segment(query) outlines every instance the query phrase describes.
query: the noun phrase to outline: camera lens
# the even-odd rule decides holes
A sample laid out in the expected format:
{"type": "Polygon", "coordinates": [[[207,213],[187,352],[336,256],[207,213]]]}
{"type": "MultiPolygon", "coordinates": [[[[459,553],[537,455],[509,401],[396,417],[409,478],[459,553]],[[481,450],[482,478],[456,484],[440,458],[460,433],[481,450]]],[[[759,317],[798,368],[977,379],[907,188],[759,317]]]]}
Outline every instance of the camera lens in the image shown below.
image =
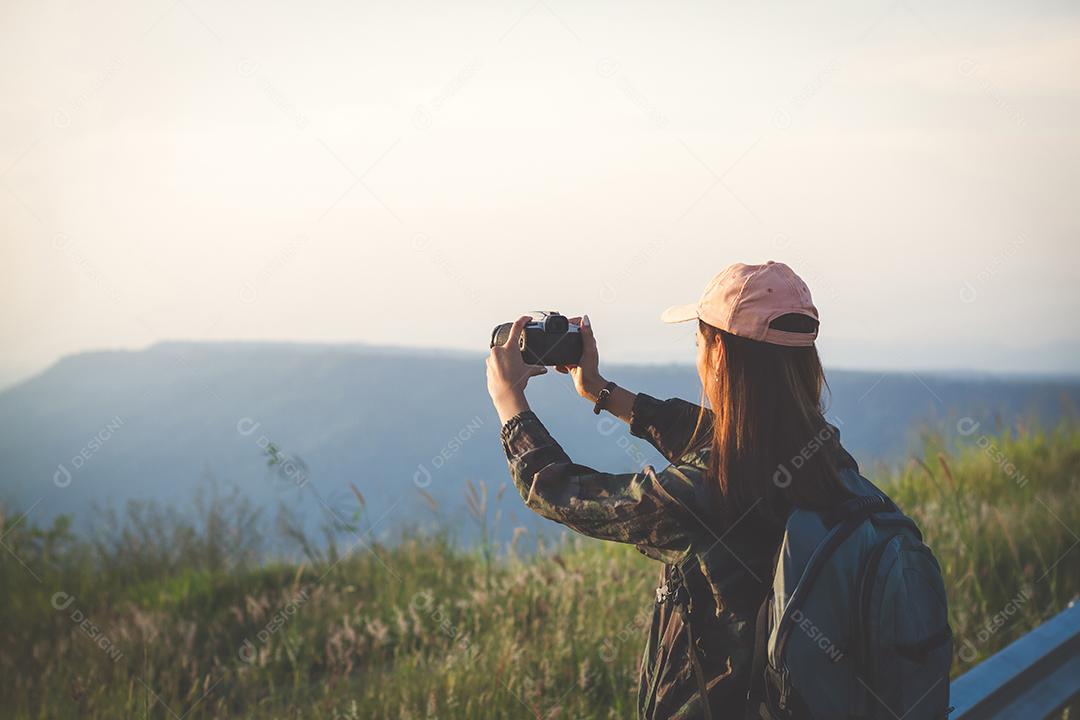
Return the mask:
{"type": "Polygon", "coordinates": [[[544,329],[546,333],[555,334],[567,333],[569,325],[568,320],[565,316],[555,314],[557,315],[551,315],[546,318],[544,329]]]}

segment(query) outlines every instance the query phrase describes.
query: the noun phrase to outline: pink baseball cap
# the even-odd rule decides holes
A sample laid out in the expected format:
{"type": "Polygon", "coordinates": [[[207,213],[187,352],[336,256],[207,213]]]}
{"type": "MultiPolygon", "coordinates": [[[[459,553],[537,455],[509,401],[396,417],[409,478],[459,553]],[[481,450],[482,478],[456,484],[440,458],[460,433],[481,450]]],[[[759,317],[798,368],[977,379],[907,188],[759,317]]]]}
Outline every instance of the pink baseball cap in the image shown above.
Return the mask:
{"type": "Polygon", "coordinates": [[[709,282],[697,303],[670,307],[661,314],[661,321],[675,323],[699,319],[717,328],[741,337],[783,346],[801,347],[813,345],[817,335],[818,313],[806,283],[784,263],[769,261],[762,265],[733,264],[722,271],[709,282]],[[815,320],[813,332],[792,332],[770,327],[770,323],[782,316],[790,314],[805,315],[815,320]]]}

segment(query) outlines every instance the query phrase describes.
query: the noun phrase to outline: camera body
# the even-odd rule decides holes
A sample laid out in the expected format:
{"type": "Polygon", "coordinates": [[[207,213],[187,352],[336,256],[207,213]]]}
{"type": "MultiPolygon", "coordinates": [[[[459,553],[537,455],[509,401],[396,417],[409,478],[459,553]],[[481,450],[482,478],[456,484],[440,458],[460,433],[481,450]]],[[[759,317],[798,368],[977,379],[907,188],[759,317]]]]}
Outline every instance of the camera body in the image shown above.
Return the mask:
{"type": "MultiPolygon", "coordinates": [[[[579,327],[569,323],[568,319],[556,311],[538,311],[529,313],[534,319],[524,327],[519,344],[526,364],[551,366],[560,365],[575,365],[579,363],[583,348],[579,327]]],[[[513,323],[503,323],[494,328],[491,339],[491,347],[504,344],[509,336],[513,323]]]]}

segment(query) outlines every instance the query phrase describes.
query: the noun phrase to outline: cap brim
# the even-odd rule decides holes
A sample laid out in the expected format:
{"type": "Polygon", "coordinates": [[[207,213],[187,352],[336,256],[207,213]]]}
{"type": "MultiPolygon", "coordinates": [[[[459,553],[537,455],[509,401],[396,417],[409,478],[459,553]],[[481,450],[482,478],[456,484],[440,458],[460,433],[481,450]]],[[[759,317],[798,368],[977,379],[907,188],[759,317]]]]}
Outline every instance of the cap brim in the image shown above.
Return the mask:
{"type": "Polygon", "coordinates": [[[698,318],[698,307],[696,303],[690,304],[673,306],[668,308],[661,314],[660,319],[666,323],[677,323],[690,321],[698,318]]]}

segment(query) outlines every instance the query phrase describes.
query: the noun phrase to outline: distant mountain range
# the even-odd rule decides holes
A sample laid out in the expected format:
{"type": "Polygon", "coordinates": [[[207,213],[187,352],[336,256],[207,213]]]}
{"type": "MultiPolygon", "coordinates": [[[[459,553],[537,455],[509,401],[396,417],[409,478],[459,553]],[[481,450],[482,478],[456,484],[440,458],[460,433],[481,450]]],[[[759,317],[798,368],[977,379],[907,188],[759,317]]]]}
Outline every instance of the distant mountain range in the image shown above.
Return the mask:
{"type": "MultiPolygon", "coordinates": [[[[510,487],[497,503],[494,490],[509,479],[499,439],[499,423],[486,394],[483,355],[359,346],[252,343],[163,343],[139,352],[89,352],[65,358],[42,373],[0,393],[0,499],[11,511],[33,507],[32,517],[40,523],[59,513],[73,513],[78,527],[92,525],[96,507],[119,507],[131,499],[152,499],[171,506],[188,507],[199,486],[235,487],[255,502],[272,509],[280,501],[315,521],[327,506],[347,516],[355,504],[350,482],[364,495],[368,522],[377,522],[376,535],[391,539],[402,527],[425,527],[437,522],[460,528],[462,538],[471,537],[471,522],[464,510],[465,481],[485,481],[501,514],[500,537],[518,525],[552,532],[556,527],[531,515],[510,487]],[[293,463],[277,474],[268,471],[264,449],[272,441],[293,463]],[[424,490],[440,507],[438,521],[419,490],[424,490]]],[[[832,393],[829,418],[840,427],[842,440],[872,477],[874,464],[902,462],[924,428],[952,432],[960,418],[971,417],[989,427],[1025,420],[1051,424],[1064,412],[1074,412],[1080,398],[1080,380],[869,372],[838,370],[827,373],[832,393]]],[[[658,454],[607,416],[594,416],[589,405],[575,395],[568,378],[554,373],[531,381],[529,397],[534,408],[575,461],[611,471],[632,471],[644,462],[663,463],[658,454]]],[[[603,372],[627,388],[661,397],[699,398],[696,374],[691,366],[611,365],[603,372]]]]}

